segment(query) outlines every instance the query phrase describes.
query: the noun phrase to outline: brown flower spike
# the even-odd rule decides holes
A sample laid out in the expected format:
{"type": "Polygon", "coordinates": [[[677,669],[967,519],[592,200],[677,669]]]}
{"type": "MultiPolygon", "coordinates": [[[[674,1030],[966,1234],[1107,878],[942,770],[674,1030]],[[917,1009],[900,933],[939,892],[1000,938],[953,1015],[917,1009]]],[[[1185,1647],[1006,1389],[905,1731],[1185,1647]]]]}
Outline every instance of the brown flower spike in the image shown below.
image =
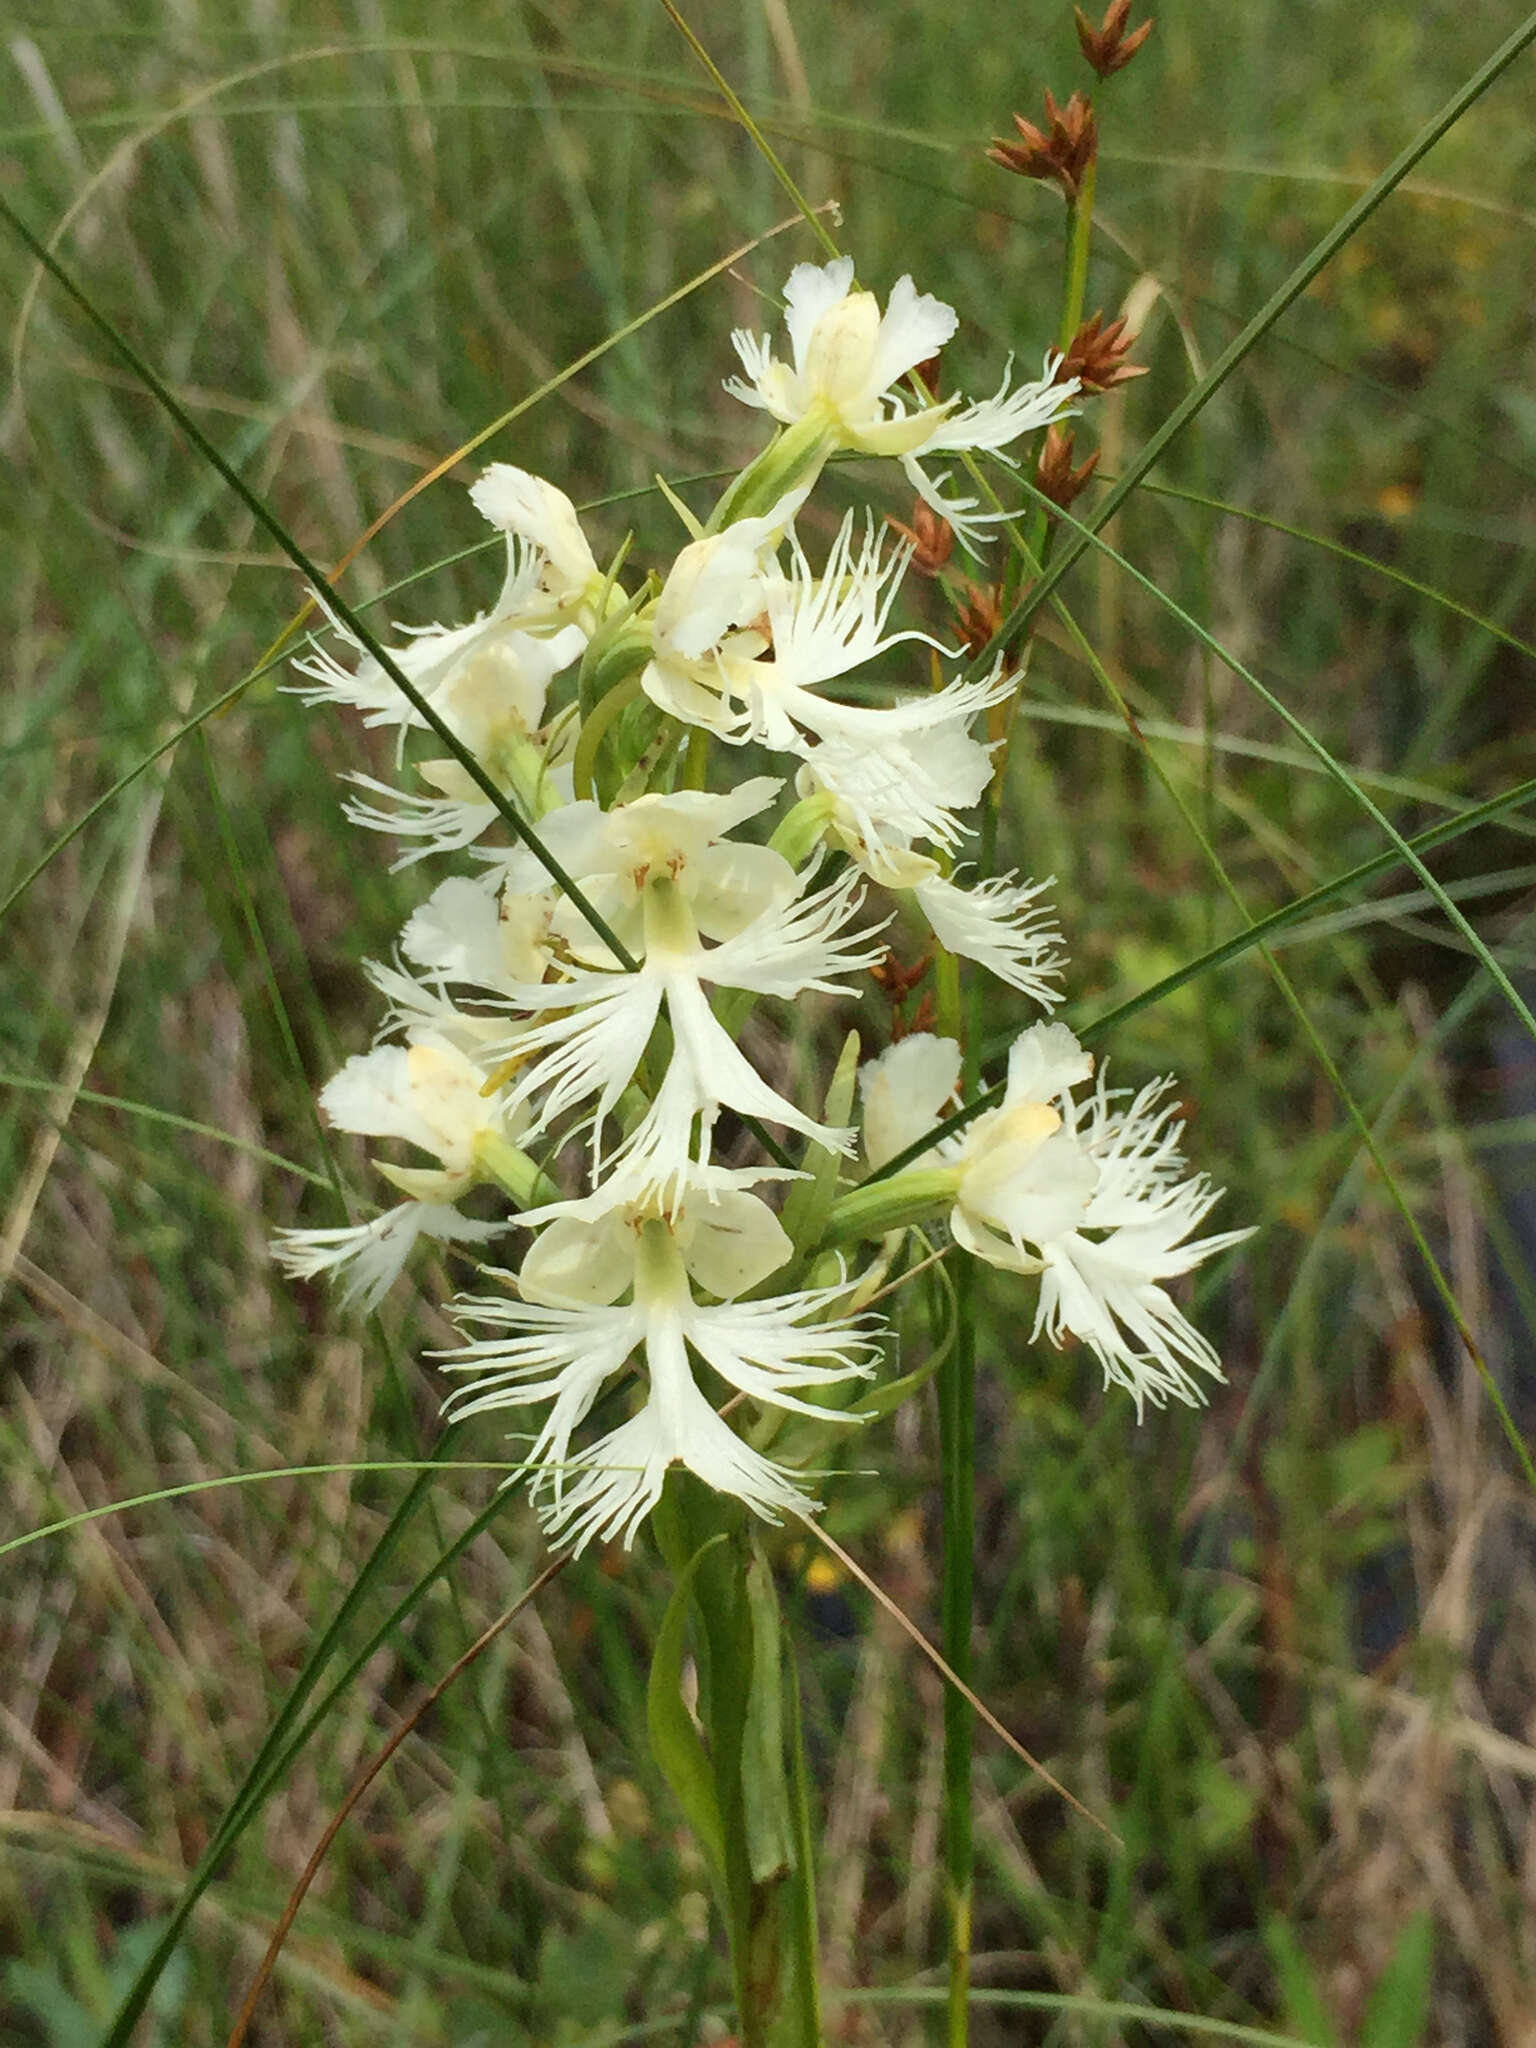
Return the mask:
{"type": "Polygon", "coordinates": [[[1083,490],[1097,465],[1100,451],[1093,450],[1081,465],[1073,469],[1074,438],[1072,433],[1053,425],[1048,429],[1037,466],[1035,481],[1037,489],[1056,506],[1066,510],[1083,490]]]}
{"type": "Polygon", "coordinates": [[[991,161],[1022,176],[1059,183],[1070,198],[1076,199],[1087,167],[1096,159],[1097,127],[1091,101],[1082,92],[1074,92],[1063,109],[1047,88],[1044,97],[1048,128],[1044,131],[1016,112],[1013,117],[1021,139],[1017,144],[996,137],[986,153],[991,161]]]}
{"type": "Polygon", "coordinates": [[[1101,310],[1080,327],[1060,359],[1053,380],[1059,383],[1077,378],[1081,392],[1101,394],[1146,373],[1146,366],[1129,363],[1125,359],[1136,337],[1126,332],[1126,321],[1122,318],[1103,327],[1101,310]]]}
{"type": "Polygon", "coordinates": [[[912,567],[920,574],[932,577],[938,574],[948,562],[953,551],[954,529],[922,499],[915,501],[911,524],[905,523],[888,516],[888,523],[913,545],[912,567]]]}
{"type": "Polygon", "coordinates": [[[955,624],[968,653],[974,658],[980,656],[998,632],[1004,615],[1002,587],[998,585],[980,586],[967,580],[956,614],[955,624]]]}
{"type": "Polygon", "coordinates": [[[1081,8],[1074,8],[1078,38],[1085,59],[1102,80],[1126,65],[1150,35],[1155,22],[1150,18],[1128,35],[1125,31],[1132,0],[1112,0],[1098,30],[1093,28],[1081,8]]]}

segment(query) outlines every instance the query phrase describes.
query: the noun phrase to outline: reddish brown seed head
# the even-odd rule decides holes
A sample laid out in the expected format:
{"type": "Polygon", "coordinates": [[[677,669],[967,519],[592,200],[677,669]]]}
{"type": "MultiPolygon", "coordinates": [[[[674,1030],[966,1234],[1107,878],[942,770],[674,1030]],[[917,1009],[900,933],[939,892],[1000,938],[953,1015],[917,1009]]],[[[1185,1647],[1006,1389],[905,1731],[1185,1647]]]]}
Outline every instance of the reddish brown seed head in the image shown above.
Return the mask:
{"type": "Polygon", "coordinates": [[[1047,430],[1044,444],[1038,461],[1035,480],[1037,489],[1056,506],[1066,510],[1085,487],[1099,461],[1099,450],[1093,450],[1082,464],[1073,468],[1074,440],[1072,432],[1054,425],[1047,430]]]}
{"type": "Polygon", "coordinates": [[[1103,327],[1101,311],[1080,326],[1054,372],[1054,382],[1063,383],[1075,377],[1084,393],[1102,393],[1146,373],[1146,366],[1129,363],[1126,359],[1136,337],[1126,331],[1126,321],[1122,318],[1103,327]]]}
{"type": "Polygon", "coordinates": [[[1097,152],[1097,126],[1091,102],[1082,92],[1074,92],[1065,107],[1059,106],[1049,90],[1044,94],[1047,125],[1042,129],[1015,112],[1014,119],[1021,140],[1016,143],[996,137],[986,153],[990,160],[1022,176],[1058,183],[1070,198],[1076,199],[1083,177],[1097,152]]]}
{"type": "Polygon", "coordinates": [[[1078,38],[1084,57],[1101,80],[1125,66],[1146,41],[1154,25],[1151,17],[1127,35],[1126,30],[1132,0],[1111,0],[1100,27],[1095,30],[1081,8],[1074,9],[1078,38]]]}

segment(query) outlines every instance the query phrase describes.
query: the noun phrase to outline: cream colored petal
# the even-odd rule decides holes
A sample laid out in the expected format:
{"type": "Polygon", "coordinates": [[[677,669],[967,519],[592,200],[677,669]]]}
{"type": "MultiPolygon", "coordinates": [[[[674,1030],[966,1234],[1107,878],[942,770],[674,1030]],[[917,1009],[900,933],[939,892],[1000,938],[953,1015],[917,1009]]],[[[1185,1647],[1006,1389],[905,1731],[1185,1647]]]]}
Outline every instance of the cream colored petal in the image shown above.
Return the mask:
{"type": "Polygon", "coordinates": [[[476,507],[491,524],[543,550],[559,584],[570,590],[581,589],[599,574],[571,499],[553,484],[507,463],[492,464],[469,490],[476,507]]]}
{"type": "Polygon", "coordinates": [[[954,1093],[960,1074],[961,1053],[956,1041],[924,1033],[912,1033],[863,1066],[859,1079],[864,1111],[864,1146],[870,1166],[879,1168],[935,1125],[954,1093]]]}
{"type": "Polygon", "coordinates": [[[988,1144],[979,1159],[967,1156],[957,1204],[966,1215],[1003,1233],[1010,1239],[1040,1247],[1082,1224],[1099,1179],[1099,1169],[1071,1134],[1059,1128],[1059,1117],[1046,1105],[1029,1103],[1004,1113],[988,1134],[988,1144]]]}
{"type": "Polygon", "coordinates": [[[954,308],[930,295],[917,293],[910,275],[903,275],[892,289],[872,354],[870,384],[872,395],[885,391],[942,348],[953,337],[959,323],[954,308]]]}
{"type": "Polygon", "coordinates": [[[1010,1053],[1004,1107],[1023,1102],[1049,1102],[1091,1077],[1094,1061],[1067,1026],[1058,1022],[1031,1026],[1015,1041],[1010,1053]]]}
{"type": "Polygon", "coordinates": [[[492,1103],[481,1093],[485,1077],[463,1054],[452,1048],[429,1044],[410,1045],[407,1056],[412,1102],[444,1167],[462,1172],[469,1168],[475,1134],[493,1120],[492,1103]]]}
{"type": "Polygon", "coordinates": [[[679,1240],[688,1272],[699,1285],[722,1299],[732,1299],[758,1284],[788,1260],[794,1247],[775,1215],[761,1200],[743,1190],[726,1189],[709,1196],[693,1194],[679,1228],[679,1240]]]}
{"type": "Polygon", "coordinates": [[[689,903],[701,935],[716,942],[734,937],[764,911],[787,904],[798,894],[799,881],[788,860],[767,846],[724,842],[706,848],[690,863],[685,879],[689,903]]]}
{"type": "Polygon", "coordinates": [[[877,387],[871,386],[871,374],[880,326],[880,313],[874,294],[862,291],[851,293],[827,309],[818,319],[808,345],[802,375],[805,386],[850,426],[869,412],[877,387]]]}
{"type": "Polygon", "coordinates": [[[804,263],[793,268],[785,287],[785,326],[790,340],[793,360],[797,372],[804,372],[810,343],[818,322],[847,296],[853,282],[855,265],[852,258],[844,256],[822,266],[804,263]]]}
{"type": "Polygon", "coordinates": [[[634,1283],[636,1235],[621,1218],[610,1213],[591,1222],[575,1217],[559,1217],[542,1231],[524,1257],[518,1272],[518,1289],[525,1299],[547,1305],[582,1304],[603,1306],[613,1303],[634,1283]]]}

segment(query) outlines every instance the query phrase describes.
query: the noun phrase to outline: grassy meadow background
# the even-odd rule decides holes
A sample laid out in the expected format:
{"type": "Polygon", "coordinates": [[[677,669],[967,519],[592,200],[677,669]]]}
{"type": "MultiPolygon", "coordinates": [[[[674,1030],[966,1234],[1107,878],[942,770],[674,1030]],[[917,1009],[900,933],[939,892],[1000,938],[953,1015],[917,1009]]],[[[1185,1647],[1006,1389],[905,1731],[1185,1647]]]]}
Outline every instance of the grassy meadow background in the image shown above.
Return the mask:
{"type": "MultiPolygon", "coordinates": [[[[0,1133],[0,1542],[116,1500],[264,1467],[381,1465],[186,1494],[87,1521],[0,1559],[0,2038],[17,2048],[96,2048],[307,1659],[329,1630],[336,1698],[205,1889],[134,2042],[218,2048],[292,1883],[359,1766],[538,1566],[537,1530],[492,1471],[387,1469],[431,1452],[453,1273],[428,1265],[366,1325],[269,1264],[274,1225],[340,1221],[335,1183],[373,1195],[361,1153],[318,1128],[313,1091],[378,1020],[363,974],[427,885],[341,821],[338,771],[387,763],[360,729],[279,694],[270,671],[107,800],[117,782],[259,665],[303,598],[297,575],[15,243],[0,256],[10,368],[4,407],[0,1133]],[[454,1544],[452,1565],[384,1626],[454,1544]]],[[[1081,1355],[1029,1351],[1012,1287],[982,1285],[977,1684],[998,1715],[1126,1840],[1118,1856],[986,1735],[978,1739],[977,2047],[1178,2039],[1097,2007],[1117,1999],[1343,2045],[1536,2043],[1536,1504],[1393,1195],[1405,1202],[1519,1428],[1536,1424],[1536,1046],[1467,943],[1401,866],[1289,928],[1275,954],[1387,1162],[1380,1171],[1288,1001],[1253,950],[1135,1013],[1102,1044],[1122,1081],[1178,1069],[1196,1162],[1231,1189],[1218,1221],[1261,1228],[1194,1297],[1231,1375],[1206,1412],[1135,1416],[1081,1355]]],[[[699,273],[785,219],[788,203],[655,4],[12,0],[0,62],[0,178],[6,195],[315,557],[331,564],[434,463],[621,328],[640,324],[386,524],[343,585],[378,620],[464,619],[495,594],[500,562],[460,486],[491,457],[548,473],[592,511],[596,549],[662,560],[678,529],[650,486],[739,464],[760,430],[720,389],[732,325],[766,326],[788,265],[817,252],[798,226],[648,318],[699,273]]],[[[1536,775],[1532,57],[1528,55],[1421,164],[1174,445],[1112,529],[1115,546],[1279,694],[1408,833],[1536,775]]],[[[643,1686],[665,1578],[648,1546],[572,1568],[443,1700],[340,1834],[287,1944],[252,2042],[573,2048],[723,2040],[729,1987],[699,1861],[647,1753],[643,1686]]],[[[1089,310],[1132,308],[1149,372],[1080,425],[1111,478],[1344,207],[1521,18],[1511,5],[1172,0],[1141,58],[1106,86],[1089,310]]],[[[1128,731],[1057,619],[1042,623],[1005,805],[1005,853],[1057,882],[1078,1024],[1139,993],[1241,928],[1157,768],[1259,917],[1383,850],[1381,830],[1157,596],[1090,555],[1061,591],[1136,716],[1128,731]]],[[[1061,199],[982,160],[1012,112],[1088,83],[1065,6],[698,0],[689,17],[875,289],[907,270],[963,314],[948,374],[974,392],[1046,348],[1059,306],[1061,199]]],[[[937,2040],[939,1682],[866,1596],[783,1537],[821,1802],[823,1933],[839,2043],[937,2040]]],[[[936,1427],[923,1401],[860,1438],[830,1526],[922,1625],[936,1628],[936,1427]]],[[[1536,824],[1516,809],[1434,853],[1433,867],[1520,989],[1535,994],[1536,824]]],[[[505,1459],[501,1430],[478,1424],[449,1455],[505,1459]]]]}

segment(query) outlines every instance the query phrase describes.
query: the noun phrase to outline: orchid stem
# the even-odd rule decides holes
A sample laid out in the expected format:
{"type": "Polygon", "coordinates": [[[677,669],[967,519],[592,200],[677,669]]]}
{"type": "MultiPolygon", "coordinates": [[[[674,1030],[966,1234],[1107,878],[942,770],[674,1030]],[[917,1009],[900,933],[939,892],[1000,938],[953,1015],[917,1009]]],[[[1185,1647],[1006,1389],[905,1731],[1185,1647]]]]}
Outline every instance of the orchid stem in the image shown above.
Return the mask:
{"type": "MultiPolygon", "coordinates": [[[[944,1536],[942,1591],[943,1648],[948,1665],[968,1692],[972,1678],[971,1628],[973,1595],[975,1388],[975,1334],[972,1266],[965,1260],[954,1275],[955,1343],[938,1376],[944,1536]]],[[[972,1801],[972,1711],[964,1692],[952,1685],[944,1691],[944,1848],[948,1941],[948,1995],[945,2048],[966,2048],[968,2036],[973,1877],[972,1801]]]]}

